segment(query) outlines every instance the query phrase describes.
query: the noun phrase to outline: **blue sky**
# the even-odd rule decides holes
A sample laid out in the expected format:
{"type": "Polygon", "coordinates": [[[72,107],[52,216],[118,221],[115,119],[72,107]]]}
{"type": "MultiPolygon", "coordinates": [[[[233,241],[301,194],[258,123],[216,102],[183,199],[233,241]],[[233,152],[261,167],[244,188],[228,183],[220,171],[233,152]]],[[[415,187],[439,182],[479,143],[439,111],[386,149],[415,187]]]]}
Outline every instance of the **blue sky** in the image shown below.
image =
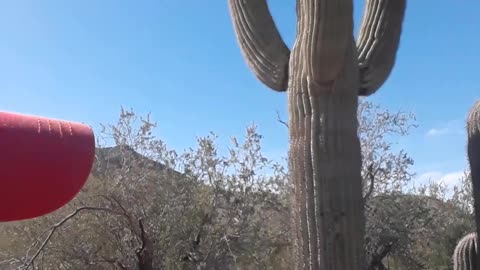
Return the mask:
{"type": "MultiPolygon", "coordinates": [[[[255,79],[246,66],[234,37],[226,1],[181,1],[144,0],[140,1],[96,0],[73,1],[49,0],[12,0],[0,2],[0,88],[2,92],[0,108],[4,110],[85,122],[97,129],[100,123],[113,123],[117,119],[120,106],[132,108],[141,115],[150,112],[159,125],[158,135],[173,148],[181,150],[195,144],[195,137],[214,131],[223,138],[222,143],[226,143],[231,135],[242,136],[247,125],[255,121],[264,137],[264,150],[270,157],[284,155],[287,148],[287,129],[276,121],[276,111],[286,118],[286,96],[268,89],[255,79]]],[[[480,55],[478,51],[480,39],[480,1],[421,0],[409,1],[397,63],[391,76],[379,92],[369,99],[391,110],[403,110],[415,113],[419,127],[409,137],[399,139],[399,145],[407,150],[415,160],[414,170],[422,177],[431,176],[438,178],[454,175],[465,168],[465,143],[464,120],[469,108],[480,95],[479,72],[480,55]]],[[[295,0],[270,1],[272,13],[286,42],[292,45],[295,33],[295,0]]],[[[363,1],[355,1],[357,27],[363,8],[363,1]]]]}

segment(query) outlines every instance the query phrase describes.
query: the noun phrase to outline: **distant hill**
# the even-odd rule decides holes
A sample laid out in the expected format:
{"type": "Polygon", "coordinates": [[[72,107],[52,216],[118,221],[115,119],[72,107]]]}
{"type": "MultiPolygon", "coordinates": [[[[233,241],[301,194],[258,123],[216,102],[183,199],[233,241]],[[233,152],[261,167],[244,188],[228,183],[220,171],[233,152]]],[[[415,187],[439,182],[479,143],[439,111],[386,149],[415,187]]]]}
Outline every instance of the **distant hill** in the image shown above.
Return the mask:
{"type": "Polygon", "coordinates": [[[125,145],[121,146],[118,146],[102,148],[97,148],[95,152],[95,158],[94,167],[91,173],[93,173],[100,168],[104,169],[108,168],[111,169],[120,168],[129,162],[135,161],[140,163],[145,166],[150,170],[164,170],[166,167],[162,164],[158,162],[152,160],[146,157],[135,151],[132,147],[125,145]]]}
{"type": "Polygon", "coordinates": [[[125,166],[140,168],[150,173],[169,175],[169,177],[176,177],[180,178],[184,177],[182,173],[174,170],[137,152],[132,147],[126,145],[118,146],[101,148],[97,148],[95,152],[95,161],[91,173],[92,176],[101,178],[102,172],[113,172],[125,168],[125,166]]]}

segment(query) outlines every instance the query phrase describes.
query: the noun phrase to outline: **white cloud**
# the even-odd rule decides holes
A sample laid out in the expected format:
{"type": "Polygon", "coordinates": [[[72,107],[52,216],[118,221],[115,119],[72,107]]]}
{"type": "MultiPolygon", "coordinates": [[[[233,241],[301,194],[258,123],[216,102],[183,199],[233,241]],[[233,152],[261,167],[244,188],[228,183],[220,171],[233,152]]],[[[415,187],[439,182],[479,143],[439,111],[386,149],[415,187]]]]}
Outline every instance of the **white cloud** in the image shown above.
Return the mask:
{"type": "Polygon", "coordinates": [[[441,179],[448,185],[452,187],[455,185],[457,185],[460,183],[460,179],[464,176],[464,171],[455,171],[457,172],[453,172],[445,174],[441,179]]]}
{"type": "Polygon", "coordinates": [[[417,181],[421,183],[427,183],[431,180],[434,181],[441,178],[443,174],[441,172],[437,171],[429,171],[431,172],[426,172],[422,174],[419,175],[416,180],[417,181]]]}
{"type": "Polygon", "coordinates": [[[455,171],[446,173],[439,171],[431,171],[421,174],[416,178],[415,182],[423,184],[427,184],[430,181],[437,183],[442,183],[451,191],[455,185],[459,185],[461,179],[464,175],[464,171],[462,170],[458,170],[460,171],[455,171]]]}
{"type": "Polygon", "coordinates": [[[447,128],[445,128],[439,129],[433,128],[429,130],[426,134],[428,136],[438,136],[447,134],[451,131],[447,128]]]}
{"type": "Polygon", "coordinates": [[[463,120],[453,120],[447,122],[443,124],[443,127],[436,128],[432,128],[427,131],[426,136],[431,137],[436,136],[440,136],[449,134],[462,135],[465,133],[464,122],[463,120]]]}

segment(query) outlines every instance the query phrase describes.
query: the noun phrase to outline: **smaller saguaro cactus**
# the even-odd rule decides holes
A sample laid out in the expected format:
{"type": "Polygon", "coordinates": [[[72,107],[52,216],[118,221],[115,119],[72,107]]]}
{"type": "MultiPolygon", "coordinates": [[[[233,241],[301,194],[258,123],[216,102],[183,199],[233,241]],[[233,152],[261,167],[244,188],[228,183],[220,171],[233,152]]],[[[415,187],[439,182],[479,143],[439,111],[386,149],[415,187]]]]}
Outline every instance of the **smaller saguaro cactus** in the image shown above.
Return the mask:
{"type": "Polygon", "coordinates": [[[467,121],[468,147],[468,157],[471,173],[471,178],[473,190],[474,204],[475,218],[477,235],[480,233],[480,99],[474,104],[469,113],[467,121]]]}
{"type": "Polygon", "coordinates": [[[476,227],[476,232],[467,235],[459,241],[456,248],[453,256],[454,270],[480,270],[480,264],[476,263],[480,261],[480,252],[477,252],[477,236],[480,232],[480,100],[477,100],[469,112],[467,119],[467,129],[468,141],[467,145],[468,159],[470,167],[474,202],[474,208],[476,227]]]}
{"type": "Polygon", "coordinates": [[[453,264],[454,270],[475,270],[477,265],[476,261],[477,251],[476,253],[477,247],[477,233],[469,233],[460,240],[457,245],[454,251],[453,260],[453,264]]]}

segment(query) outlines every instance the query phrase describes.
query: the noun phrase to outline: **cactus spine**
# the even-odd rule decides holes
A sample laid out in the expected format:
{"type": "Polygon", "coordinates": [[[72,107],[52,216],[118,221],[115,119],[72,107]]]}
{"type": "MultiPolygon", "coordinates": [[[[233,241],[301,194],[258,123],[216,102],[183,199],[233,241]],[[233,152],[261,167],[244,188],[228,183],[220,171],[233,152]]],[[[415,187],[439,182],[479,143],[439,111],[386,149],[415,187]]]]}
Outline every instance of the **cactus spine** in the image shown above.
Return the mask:
{"type": "Polygon", "coordinates": [[[475,102],[475,103],[469,112],[467,119],[467,150],[473,191],[474,203],[474,208],[476,228],[476,232],[468,234],[458,242],[453,256],[454,270],[480,270],[480,265],[476,266],[480,260],[480,254],[477,250],[477,236],[480,232],[480,100],[475,102]]]}
{"type": "Polygon", "coordinates": [[[353,0],[297,0],[297,36],[292,51],[288,49],[281,37],[270,14],[266,0],[228,0],[236,37],[248,65],[259,80],[274,91],[288,91],[289,131],[290,141],[289,164],[294,190],[292,198],[293,252],[293,269],[338,270],[350,270],[365,269],[364,246],[365,227],[362,190],[360,145],[357,133],[357,115],[358,95],[369,95],[375,92],[388,77],[393,67],[399,42],[406,0],[367,0],[359,37],[356,45],[353,35],[353,0]]]}

